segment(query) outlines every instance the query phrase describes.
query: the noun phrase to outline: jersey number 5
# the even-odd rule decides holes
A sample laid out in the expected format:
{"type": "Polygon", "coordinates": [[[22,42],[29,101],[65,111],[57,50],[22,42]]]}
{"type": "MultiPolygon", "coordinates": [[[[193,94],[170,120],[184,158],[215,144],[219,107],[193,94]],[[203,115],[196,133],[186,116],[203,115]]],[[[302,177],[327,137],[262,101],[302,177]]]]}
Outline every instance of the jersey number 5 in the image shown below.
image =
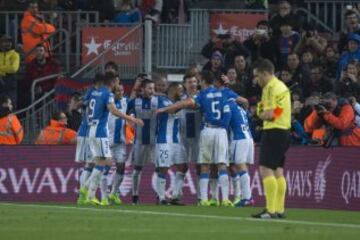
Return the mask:
{"type": "Polygon", "coordinates": [[[219,101],[213,101],[211,104],[211,109],[215,116],[213,117],[217,120],[219,120],[221,117],[221,112],[219,108],[219,101]]]}

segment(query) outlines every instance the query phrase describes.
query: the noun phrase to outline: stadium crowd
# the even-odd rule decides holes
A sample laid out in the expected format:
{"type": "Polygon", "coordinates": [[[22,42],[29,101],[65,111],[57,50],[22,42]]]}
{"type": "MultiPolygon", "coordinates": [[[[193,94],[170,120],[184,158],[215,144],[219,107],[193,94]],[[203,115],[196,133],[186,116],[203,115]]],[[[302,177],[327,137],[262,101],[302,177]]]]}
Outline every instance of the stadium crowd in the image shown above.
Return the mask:
{"type": "MultiPolygon", "coordinates": [[[[360,32],[359,11],[356,5],[344,12],[347,27],[340,34],[339,42],[328,41],[313,23],[308,23],[300,16],[294,13],[288,1],[279,1],[278,11],[273,13],[269,19],[258,22],[254,34],[243,42],[236,41],[230,32],[213,37],[203,48],[201,54],[209,61],[200,69],[193,68],[186,71],[198,77],[202,71],[211,71],[219,78],[226,76],[228,86],[247,100],[243,105],[249,110],[251,131],[257,143],[260,139],[262,121],[256,117],[256,105],[260,98],[261,90],[254,79],[252,66],[258,59],[265,58],[271,60],[276,68],[276,75],[290,88],[292,95],[292,144],[317,145],[325,144],[360,146],[360,140],[360,78],[360,32]],[[331,101],[336,102],[331,106],[331,101]]],[[[20,69],[20,54],[16,51],[11,38],[3,35],[0,39],[0,93],[8,95],[17,108],[26,107],[30,101],[30,87],[34,79],[61,71],[60,63],[50,54],[48,44],[38,44],[57,28],[46,22],[39,11],[39,6],[44,10],[99,10],[101,21],[113,21],[119,23],[137,22],[147,19],[169,23],[182,23],[188,19],[187,8],[189,1],[163,1],[159,0],[149,1],[101,1],[100,6],[98,1],[44,1],[31,1],[26,5],[17,1],[5,6],[11,9],[15,7],[26,10],[21,24],[23,45],[26,61],[24,62],[25,76],[23,81],[18,82],[14,76],[20,69]],[[16,96],[21,92],[21,97],[16,96]]],[[[152,74],[157,83],[157,92],[164,92],[168,83],[165,75],[152,74]]],[[[36,91],[38,97],[54,87],[55,80],[39,85],[36,91]]],[[[68,115],[79,119],[79,108],[71,101],[68,115]]],[[[264,1],[249,1],[255,5],[263,7],[264,1]]],[[[77,130],[73,123],[72,129],[77,130]]]]}

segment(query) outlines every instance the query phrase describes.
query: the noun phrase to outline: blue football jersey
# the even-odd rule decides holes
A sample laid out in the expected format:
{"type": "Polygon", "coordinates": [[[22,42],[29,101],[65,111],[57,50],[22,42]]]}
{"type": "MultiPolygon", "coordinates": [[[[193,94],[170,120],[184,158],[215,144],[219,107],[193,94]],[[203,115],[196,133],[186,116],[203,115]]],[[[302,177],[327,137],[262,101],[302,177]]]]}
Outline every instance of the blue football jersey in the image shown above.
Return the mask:
{"type": "Polygon", "coordinates": [[[227,87],[223,87],[219,88],[219,89],[222,93],[224,97],[228,100],[233,100],[235,101],[239,96],[239,95],[229,88],[227,87]]]}
{"type": "Polygon", "coordinates": [[[83,113],[82,120],[78,130],[77,135],[79,137],[86,137],[88,133],[89,125],[87,117],[88,109],[89,111],[88,105],[90,97],[91,92],[97,89],[94,87],[90,87],[86,92],[83,97],[83,104],[85,107],[86,105],[85,110],[83,113]]]}
{"type": "MultiPolygon", "coordinates": [[[[109,142],[111,145],[114,144],[125,144],[125,131],[126,121],[122,118],[120,118],[110,113],[109,116],[108,124],[109,130],[109,142]]],[[[128,99],[126,97],[122,97],[124,98],[114,100],[115,105],[118,110],[123,113],[126,114],[127,110],[128,99]]]]}
{"type": "MultiPolygon", "coordinates": [[[[200,135],[200,132],[202,124],[202,115],[199,109],[183,109],[182,111],[181,109],[181,114],[180,125],[181,131],[180,131],[182,139],[198,139],[200,135]]],[[[183,100],[189,98],[189,96],[185,94],[184,94],[181,99],[183,100]]]]}
{"type": "Polygon", "coordinates": [[[108,104],[114,103],[113,93],[109,91],[106,87],[101,87],[101,88],[93,90],[90,95],[88,106],[89,109],[87,113],[87,116],[90,128],[89,133],[89,137],[104,138],[108,137],[108,114],[109,116],[108,104]]]}
{"type": "MultiPolygon", "coordinates": [[[[156,139],[156,143],[179,143],[180,116],[181,112],[173,113],[169,113],[163,112],[165,113],[158,114],[157,118],[156,139]]],[[[173,103],[168,97],[164,96],[161,96],[157,99],[159,99],[159,103],[158,107],[161,108],[166,107],[173,104],[173,103]]]]}
{"type": "Polygon", "coordinates": [[[211,86],[203,90],[202,90],[193,98],[197,106],[199,106],[200,110],[203,114],[203,121],[205,125],[207,124],[215,126],[222,127],[227,129],[229,124],[230,118],[230,110],[228,102],[220,90],[211,86]]]}
{"type": "Polygon", "coordinates": [[[144,123],[143,127],[136,125],[135,134],[136,135],[135,140],[136,143],[145,144],[155,144],[156,118],[156,110],[158,107],[158,96],[154,96],[150,98],[145,98],[139,97],[132,100],[128,103],[127,113],[133,113],[138,118],[142,119],[144,123]]]}
{"type": "Polygon", "coordinates": [[[230,127],[230,136],[231,140],[252,139],[252,135],[250,130],[247,112],[240,106],[235,102],[230,100],[229,103],[230,108],[231,112],[230,127]]]}

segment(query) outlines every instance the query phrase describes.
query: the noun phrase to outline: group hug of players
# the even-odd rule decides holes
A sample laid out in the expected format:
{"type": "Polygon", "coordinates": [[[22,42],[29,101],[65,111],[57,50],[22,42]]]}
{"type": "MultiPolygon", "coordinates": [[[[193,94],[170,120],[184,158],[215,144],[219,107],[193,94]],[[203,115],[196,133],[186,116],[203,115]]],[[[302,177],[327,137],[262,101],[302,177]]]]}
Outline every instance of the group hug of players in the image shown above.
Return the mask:
{"type": "Polygon", "coordinates": [[[162,205],[182,205],[182,190],[186,173],[190,162],[196,163],[198,206],[244,206],[253,205],[253,201],[250,187],[250,179],[247,166],[254,163],[254,145],[248,123],[247,113],[241,105],[245,100],[223,85],[227,77],[217,78],[210,72],[203,72],[200,79],[190,75],[185,75],[182,83],[170,83],[165,94],[159,94],[155,92],[155,83],[149,79],[145,79],[135,87],[135,93],[129,98],[125,97],[123,87],[115,75],[110,73],[96,77],[94,86],[87,91],[83,98],[85,109],[84,116],[78,133],[76,155],[76,161],[84,164],[84,169],[80,176],[80,186],[78,204],[89,204],[98,205],[121,204],[119,188],[124,177],[125,163],[131,152],[133,169],[132,178],[132,198],[133,204],[139,204],[139,189],[142,169],[145,163],[154,163],[156,174],[156,191],[158,203],[162,205]],[[166,176],[168,169],[174,165],[176,169],[175,181],[170,200],[165,197],[166,176]],[[114,160],[116,164],[116,171],[113,178],[110,193],[108,188],[107,177],[114,160]],[[133,144],[127,142],[126,135],[129,124],[135,128],[135,140],[133,144]],[[229,175],[233,184],[235,195],[233,201],[229,201],[229,175]],[[96,199],[96,192],[99,187],[101,191],[101,200],[96,199]],[[219,195],[219,188],[221,193],[221,199],[219,195]],[[211,196],[209,196],[209,185],[211,196]]]}

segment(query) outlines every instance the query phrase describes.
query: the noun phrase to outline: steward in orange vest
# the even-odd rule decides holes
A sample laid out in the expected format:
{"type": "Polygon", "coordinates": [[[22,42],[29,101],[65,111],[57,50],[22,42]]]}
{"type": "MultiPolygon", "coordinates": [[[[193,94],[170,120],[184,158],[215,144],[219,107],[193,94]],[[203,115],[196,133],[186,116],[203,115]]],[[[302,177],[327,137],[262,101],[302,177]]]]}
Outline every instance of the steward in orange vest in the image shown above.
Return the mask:
{"type": "Polygon", "coordinates": [[[77,133],[74,131],[66,127],[67,123],[67,118],[64,112],[56,112],[53,117],[50,121],[50,125],[45,128],[41,131],[39,136],[35,143],[35,144],[56,145],[71,144],[75,144],[76,142],[76,137],[77,133]]]}
{"type": "Polygon", "coordinates": [[[6,96],[0,96],[0,145],[13,145],[20,144],[23,139],[24,135],[23,129],[19,120],[18,120],[17,116],[11,113],[11,112],[13,108],[12,103],[10,98],[6,96]]]}
{"type": "MultiPolygon", "coordinates": [[[[24,12],[23,18],[21,22],[21,30],[23,46],[23,50],[26,55],[37,45],[48,38],[50,34],[55,32],[56,28],[51,24],[45,22],[42,15],[39,14],[38,4],[34,1],[30,1],[29,4],[28,10],[24,12]]],[[[30,62],[34,58],[34,54],[30,54],[26,59],[26,62],[30,62]]],[[[45,49],[50,50],[50,45],[48,41],[45,41],[44,44],[45,49]]]]}

